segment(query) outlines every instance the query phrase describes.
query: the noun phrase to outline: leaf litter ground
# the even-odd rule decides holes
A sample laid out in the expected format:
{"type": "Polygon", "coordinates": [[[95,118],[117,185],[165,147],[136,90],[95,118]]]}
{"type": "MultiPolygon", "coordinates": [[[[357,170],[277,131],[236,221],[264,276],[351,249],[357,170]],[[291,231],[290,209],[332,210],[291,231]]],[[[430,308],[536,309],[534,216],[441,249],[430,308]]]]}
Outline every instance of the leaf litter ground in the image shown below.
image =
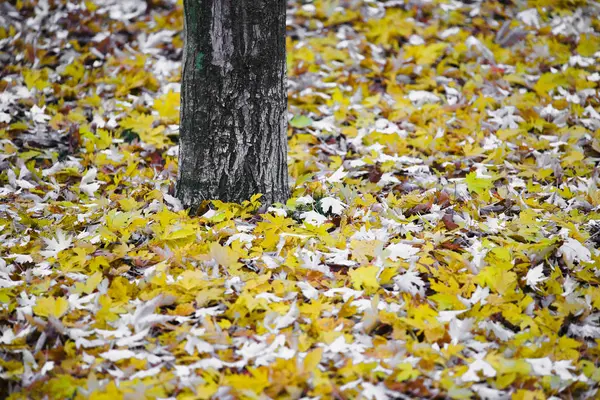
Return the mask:
{"type": "Polygon", "coordinates": [[[599,107],[600,9],[597,3],[573,0],[478,2],[440,1],[338,1],[290,2],[288,6],[289,168],[294,196],[286,203],[262,208],[259,197],[240,205],[214,202],[190,217],[172,195],[176,173],[182,14],[182,3],[168,0],[18,1],[0,3],[0,228],[0,390],[10,398],[101,399],[177,398],[184,399],[345,399],[472,398],[495,399],[595,398],[598,394],[600,327],[600,213],[597,164],[600,159],[600,118],[599,107]]]}

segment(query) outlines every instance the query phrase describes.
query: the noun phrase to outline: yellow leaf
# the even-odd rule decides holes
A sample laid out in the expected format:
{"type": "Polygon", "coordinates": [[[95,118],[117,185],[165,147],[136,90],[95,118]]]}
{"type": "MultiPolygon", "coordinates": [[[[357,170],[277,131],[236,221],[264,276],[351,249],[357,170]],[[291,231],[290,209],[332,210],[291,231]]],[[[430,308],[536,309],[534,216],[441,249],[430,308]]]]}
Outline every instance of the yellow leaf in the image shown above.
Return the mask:
{"type": "Polygon", "coordinates": [[[128,117],[121,120],[120,123],[121,127],[127,129],[131,129],[139,135],[144,134],[152,129],[152,126],[154,121],[154,117],[150,115],[134,113],[128,117]]]}
{"type": "Polygon", "coordinates": [[[96,272],[89,277],[86,282],[82,289],[84,293],[89,294],[93,292],[103,279],[103,274],[99,272],[96,272]]]}
{"type": "Polygon", "coordinates": [[[48,75],[45,69],[43,70],[24,70],[23,73],[24,82],[29,90],[34,89],[34,88],[40,91],[49,86],[51,84],[47,81],[48,75]]]}
{"type": "Polygon", "coordinates": [[[394,276],[398,275],[398,269],[396,268],[385,268],[381,274],[380,273],[379,279],[382,284],[387,284],[391,282],[394,276]]]}
{"type": "Polygon", "coordinates": [[[577,47],[577,52],[581,55],[585,57],[592,57],[596,52],[600,51],[600,40],[598,37],[587,34],[580,36],[580,41],[577,47]]]}
{"type": "Polygon", "coordinates": [[[396,381],[401,382],[413,379],[419,376],[420,375],[420,371],[416,369],[414,369],[410,363],[401,363],[396,367],[400,370],[399,372],[396,376],[396,381]]]}
{"type": "Polygon", "coordinates": [[[352,258],[363,264],[369,262],[368,257],[375,257],[376,252],[383,249],[383,242],[379,240],[352,240],[350,244],[352,251],[352,258]]]}
{"type": "Polygon", "coordinates": [[[215,260],[219,265],[226,266],[237,266],[240,264],[238,263],[239,255],[233,250],[227,246],[222,246],[218,243],[213,242],[210,246],[210,251],[209,255],[211,259],[215,260]]]}
{"type": "MultiPolygon", "coordinates": [[[[198,284],[194,284],[195,289],[194,293],[197,293],[195,297],[197,307],[201,308],[207,306],[210,302],[215,300],[219,300],[223,297],[224,289],[223,287],[219,288],[214,287],[209,289],[198,290],[197,288],[198,284]]],[[[180,282],[180,286],[184,287],[184,285],[180,282]]]]}
{"type": "Polygon", "coordinates": [[[98,150],[103,150],[111,146],[113,138],[110,132],[106,130],[102,129],[97,129],[95,135],[93,135],[95,145],[98,150]]]}
{"type": "Polygon", "coordinates": [[[175,240],[187,238],[191,236],[196,234],[196,226],[192,224],[177,224],[175,225],[168,226],[164,233],[160,236],[162,240],[175,240]]]}
{"type": "Polygon", "coordinates": [[[81,81],[85,73],[85,68],[79,61],[74,61],[66,66],[66,67],[61,75],[71,77],[68,83],[74,86],[81,81]]]}
{"type": "Polygon", "coordinates": [[[119,200],[119,204],[121,207],[125,212],[129,212],[133,210],[135,210],[141,205],[136,200],[130,197],[126,197],[126,198],[119,200]]]}
{"type": "Polygon", "coordinates": [[[430,45],[409,46],[406,51],[405,58],[413,57],[417,65],[430,65],[434,63],[444,52],[448,45],[449,44],[443,43],[434,43],[430,45]]]}
{"type": "Polygon", "coordinates": [[[351,281],[355,289],[366,288],[373,288],[377,289],[380,285],[377,279],[377,275],[380,269],[375,266],[366,266],[364,267],[360,267],[356,269],[349,272],[351,277],[351,281]]]}
{"type": "Polygon", "coordinates": [[[187,270],[180,274],[180,279],[178,280],[178,284],[183,287],[187,290],[190,290],[198,287],[201,288],[205,286],[206,274],[199,270],[187,270]]]}
{"type": "Polygon", "coordinates": [[[203,399],[209,399],[216,393],[219,388],[218,384],[213,382],[209,382],[204,385],[196,386],[195,389],[195,394],[194,398],[205,400],[203,399]]]}
{"type": "Polygon", "coordinates": [[[563,158],[563,165],[567,166],[571,166],[576,163],[583,160],[585,158],[583,153],[580,152],[575,150],[573,150],[569,152],[567,156],[563,158]]]}
{"type": "Polygon", "coordinates": [[[321,360],[323,352],[323,348],[317,348],[307,354],[303,362],[303,368],[305,372],[314,372],[317,368],[321,360]]]}
{"type": "Polygon", "coordinates": [[[470,172],[466,177],[465,182],[470,192],[474,192],[480,195],[487,191],[493,187],[493,179],[477,177],[477,172],[470,172]]]}
{"type": "Polygon", "coordinates": [[[154,101],[154,109],[158,112],[161,117],[166,119],[172,122],[178,123],[179,119],[180,98],[180,94],[171,91],[161,96],[154,101]]]}
{"type": "Polygon", "coordinates": [[[117,211],[113,209],[106,216],[106,226],[110,231],[115,232],[122,230],[127,227],[130,223],[131,217],[131,213],[127,212],[123,212],[117,211]]]}
{"type": "Polygon", "coordinates": [[[561,74],[557,74],[548,72],[542,75],[534,86],[534,90],[541,96],[548,96],[549,91],[554,89],[559,86],[566,86],[567,84],[566,78],[561,74]]]}
{"type": "Polygon", "coordinates": [[[488,266],[480,271],[479,275],[477,277],[477,281],[481,286],[485,285],[491,288],[500,294],[504,294],[515,287],[517,283],[517,277],[515,273],[504,269],[491,266],[488,266]]]}
{"type": "Polygon", "coordinates": [[[162,126],[157,127],[139,134],[141,139],[141,140],[160,149],[167,147],[170,143],[170,141],[164,133],[166,127],[162,126]]]}
{"type": "Polygon", "coordinates": [[[269,370],[265,367],[261,368],[256,368],[248,367],[247,370],[252,375],[240,374],[233,374],[226,377],[225,380],[226,384],[230,386],[237,391],[241,393],[246,393],[249,391],[256,393],[262,393],[266,387],[270,385],[268,374],[269,370]]]}
{"type": "Polygon", "coordinates": [[[52,297],[41,297],[37,299],[36,306],[33,307],[34,314],[45,317],[53,316],[54,317],[59,318],[67,312],[69,304],[67,300],[63,297],[56,298],[52,297]]]}
{"type": "Polygon", "coordinates": [[[456,295],[445,293],[439,293],[429,296],[429,299],[437,303],[438,310],[458,310],[465,309],[464,304],[460,302],[456,295]]]}

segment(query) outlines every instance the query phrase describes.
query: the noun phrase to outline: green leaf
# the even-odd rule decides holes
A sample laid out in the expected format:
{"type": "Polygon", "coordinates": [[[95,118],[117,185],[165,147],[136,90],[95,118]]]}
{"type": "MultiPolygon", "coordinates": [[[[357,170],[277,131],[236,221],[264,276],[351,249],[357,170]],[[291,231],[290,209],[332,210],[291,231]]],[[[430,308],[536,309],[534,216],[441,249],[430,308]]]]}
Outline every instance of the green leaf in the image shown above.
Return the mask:
{"type": "Polygon", "coordinates": [[[478,194],[482,194],[486,192],[493,187],[493,179],[487,178],[481,178],[477,177],[477,173],[475,171],[467,174],[465,181],[470,192],[474,192],[478,194]]]}
{"type": "Polygon", "coordinates": [[[293,117],[290,121],[290,125],[295,128],[304,128],[312,125],[313,121],[312,119],[306,116],[302,115],[298,115],[293,117]]]}

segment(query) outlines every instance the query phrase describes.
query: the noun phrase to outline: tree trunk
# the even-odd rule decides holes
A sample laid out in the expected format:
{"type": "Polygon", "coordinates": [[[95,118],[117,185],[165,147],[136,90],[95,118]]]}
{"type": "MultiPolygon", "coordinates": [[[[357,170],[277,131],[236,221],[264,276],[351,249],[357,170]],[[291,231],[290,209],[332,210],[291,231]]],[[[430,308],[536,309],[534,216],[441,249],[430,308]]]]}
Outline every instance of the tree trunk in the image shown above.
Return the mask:
{"type": "Polygon", "coordinates": [[[202,200],[215,199],[230,202],[240,202],[259,192],[263,194],[262,203],[285,202],[289,195],[287,163],[287,114],[285,39],[285,0],[184,0],[185,23],[184,27],[185,43],[183,60],[179,166],[177,196],[185,207],[197,207],[202,200]]]}

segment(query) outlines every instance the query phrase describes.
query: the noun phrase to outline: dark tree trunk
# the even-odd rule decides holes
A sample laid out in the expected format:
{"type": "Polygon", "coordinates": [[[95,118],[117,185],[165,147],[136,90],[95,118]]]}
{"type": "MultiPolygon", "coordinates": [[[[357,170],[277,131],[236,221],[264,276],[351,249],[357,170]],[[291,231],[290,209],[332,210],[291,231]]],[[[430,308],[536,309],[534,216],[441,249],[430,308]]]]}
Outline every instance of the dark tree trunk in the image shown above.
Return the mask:
{"type": "Polygon", "coordinates": [[[289,195],[287,163],[287,114],[285,39],[285,0],[184,0],[185,22],[185,43],[183,64],[179,162],[179,173],[177,185],[177,196],[185,207],[197,207],[202,200],[215,199],[230,202],[240,202],[259,192],[263,194],[263,203],[284,202],[289,195]]]}

